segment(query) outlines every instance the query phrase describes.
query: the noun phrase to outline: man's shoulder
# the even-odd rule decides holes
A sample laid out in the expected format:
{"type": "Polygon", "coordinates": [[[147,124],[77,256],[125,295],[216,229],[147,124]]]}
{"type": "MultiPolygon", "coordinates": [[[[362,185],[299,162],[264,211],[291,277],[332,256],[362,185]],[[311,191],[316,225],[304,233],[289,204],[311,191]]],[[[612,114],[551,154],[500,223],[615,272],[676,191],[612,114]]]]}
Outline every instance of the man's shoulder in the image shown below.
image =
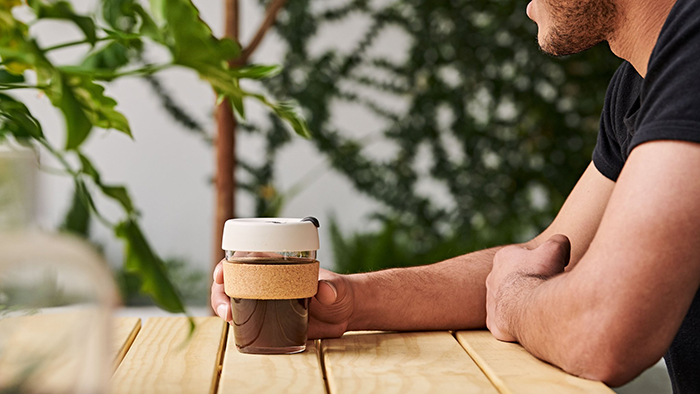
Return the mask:
{"type": "Polygon", "coordinates": [[[607,132],[612,132],[617,129],[624,130],[623,120],[638,99],[644,80],[637,72],[635,68],[628,62],[624,61],[618,68],[612,78],[606,94],[603,116],[607,118],[607,124],[605,128],[607,132]]]}
{"type": "Polygon", "coordinates": [[[618,68],[612,78],[608,90],[608,98],[613,99],[617,102],[621,99],[631,99],[633,102],[639,94],[639,90],[644,80],[629,61],[624,61],[618,68]]]}

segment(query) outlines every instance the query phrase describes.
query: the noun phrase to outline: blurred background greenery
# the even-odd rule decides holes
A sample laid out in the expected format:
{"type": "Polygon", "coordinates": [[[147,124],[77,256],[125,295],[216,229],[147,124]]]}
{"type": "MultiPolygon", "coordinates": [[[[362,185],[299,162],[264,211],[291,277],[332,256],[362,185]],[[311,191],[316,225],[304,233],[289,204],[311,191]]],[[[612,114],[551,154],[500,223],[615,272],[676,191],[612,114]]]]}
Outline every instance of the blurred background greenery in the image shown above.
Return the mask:
{"type": "MultiPolygon", "coordinates": [[[[371,218],[380,224],[378,230],[343,234],[336,223],[330,223],[336,268],[340,272],[355,272],[430,263],[477,249],[530,239],[550,223],[574,184],[590,161],[606,87],[620,61],[602,45],[578,55],[557,59],[541,54],[536,43],[536,25],[526,17],[524,0],[404,0],[379,4],[365,0],[353,0],[332,7],[319,0],[290,1],[275,27],[286,44],[283,73],[264,83],[273,94],[298,100],[306,108],[316,147],[327,157],[333,168],[347,177],[358,190],[382,204],[371,218]],[[360,14],[371,20],[356,47],[347,55],[333,48],[311,54],[307,43],[325,26],[360,14]],[[382,132],[358,136],[351,123],[337,128],[332,121],[331,106],[338,101],[354,103],[385,121],[382,132]],[[386,30],[398,31],[409,38],[410,47],[404,61],[397,61],[368,50],[374,41],[386,30]],[[407,103],[403,112],[379,103],[377,96],[407,103]],[[439,203],[425,196],[432,191],[444,196],[439,203]],[[372,148],[379,144],[386,155],[374,156],[372,148]]],[[[251,124],[247,128],[267,135],[267,160],[262,167],[248,167],[251,179],[243,185],[253,193],[274,182],[274,164],[278,150],[288,142],[278,121],[268,130],[251,124]]],[[[274,215],[283,197],[257,192],[257,215],[274,215]]]]}
{"type": "MultiPolygon", "coordinates": [[[[262,83],[274,96],[295,99],[304,107],[316,148],[326,157],[332,168],[345,176],[357,190],[381,204],[368,220],[375,223],[375,229],[343,233],[335,219],[329,224],[336,272],[350,273],[431,263],[478,249],[530,239],[550,223],[572,187],[590,161],[606,87],[619,61],[604,44],[576,56],[556,59],[541,53],[536,43],[536,25],[526,17],[524,0],[405,0],[388,2],[297,0],[288,2],[273,27],[285,44],[282,73],[262,83]],[[354,49],[347,54],[333,47],[311,53],[308,45],[327,24],[341,23],[360,14],[371,21],[354,49]],[[360,106],[382,120],[385,126],[381,133],[361,134],[351,123],[337,127],[333,121],[331,106],[338,101],[360,106]],[[409,52],[401,62],[367,50],[385,30],[398,31],[409,38],[409,52]],[[406,104],[401,110],[381,103],[393,100],[406,104]],[[426,196],[432,193],[441,195],[439,202],[426,196]]],[[[250,216],[277,216],[299,188],[279,193],[275,170],[279,152],[292,138],[280,121],[271,115],[267,126],[252,121],[242,125],[242,133],[256,133],[265,137],[264,163],[256,165],[239,158],[239,166],[246,172],[237,185],[256,198],[255,212],[245,212],[250,216]]],[[[203,288],[209,277],[173,260],[175,279],[182,289],[203,288]]],[[[162,90],[160,96],[171,114],[192,130],[201,128],[162,90]]],[[[132,302],[144,301],[135,294],[126,273],[122,285],[132,302]]],[[[189,302],[207,302],[194,292],[189,292],[189,302]]]]}

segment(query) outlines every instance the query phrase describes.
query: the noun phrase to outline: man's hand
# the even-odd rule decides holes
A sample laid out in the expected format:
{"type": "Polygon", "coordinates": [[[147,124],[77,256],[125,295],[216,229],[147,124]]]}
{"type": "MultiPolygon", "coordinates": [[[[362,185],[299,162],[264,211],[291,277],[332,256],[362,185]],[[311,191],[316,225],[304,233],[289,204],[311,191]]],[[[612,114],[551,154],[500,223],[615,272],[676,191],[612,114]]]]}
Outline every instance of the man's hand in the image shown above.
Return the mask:
{"type": "MultiPolygon", "coordinates": [[[[310,307],[309,328],[308,335],[310,339],[321,338],[340,337],[347,329],[353,310],[354,294],[347,277],[321,269],[319,275],[318,293],[311,300],[310,307]]],[[[225,293],[224,289],[223,266],[224,259],[215,267],[211,292],[211,306],[217,315],[231,324],[233,320],[231,309],[230,299],[225,293]]]]}
{"type": "Polygon", "coordinates": [[[217,315],[232,325],[233,321],[230,300],[229,296],[225,294],[224,282],[223,265],[222,265],[225,259],[219,262],[216,266],[213,275],[213,280],[210,297],[212,309],[217,315]]]}
{"type": "Polygon", "coordinates": [[[516,301],[521,297],[526,296],[527,289],[537,285],[541,282],[563,272],[569,261],[571,248],[569,239],[565,235],[557,234],[536,248],[531,250],[520,246],[510,246],[502,248],[494,257],[493,268],[486,280],[487,295],[486,302],[487,313],[486,324],[494,337],[502,341],[517,342],[517,336],[511,324],[518,313],[528,313],[518,309],[516,301]]]}
{"type": "Polygon", "coordinates": [[[334,338],[339,337],[347,330],[354,308],[355,296],[348,276],[337,274],[324,269],[320,269],[318,291],[315,297],[311,299],[310,309],[308,338],[312,339],[321,338],[334,338]]]}

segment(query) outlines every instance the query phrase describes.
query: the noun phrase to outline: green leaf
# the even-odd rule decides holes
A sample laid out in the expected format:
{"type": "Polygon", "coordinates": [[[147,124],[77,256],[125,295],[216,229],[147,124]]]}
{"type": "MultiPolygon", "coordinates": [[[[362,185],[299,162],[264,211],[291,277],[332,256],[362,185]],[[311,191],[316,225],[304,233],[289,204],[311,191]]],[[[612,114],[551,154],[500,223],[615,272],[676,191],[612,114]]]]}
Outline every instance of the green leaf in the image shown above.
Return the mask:
{"type": "Polygon", "coordinates": [[[159,43],[164,43],[164,39],[163,34],[161,30],[156,23],[147,12],[144,8],[137,4],[134,4],[133,7],[134,11],[140,16],[141,20],[141,24],[139,29],[139,33],[159,43]]]}
{"type": "Polygon", "coordinates": [[[80,193],[85,193],[84,186],[76,182],[71,206],[64,219],[60,227],[61,230],[68,232],[87,238],[89,234],[90,222],[90,210],[84,198],[80,193]]]}
{"type": "Polygon", "coordinates": [[[0,0],[0,9],[5,10],[11,10],[13,7],[18,6],[22,4],[21,0],[0,0]]]}
{"type": "Polygon", "coordinates": [[[155,21],[158,25],[163,25],[165,22],[164,9],[166,8],[166,4],[167,0],[151,0],[149,1],[152,14],[155,21]]]}
{"type": "Polygon", "coordinates": [[[108,25],[117,30],[131,32],[138,22],[133,11],[134,0],[103,0],[101,4],[102,10],[102,17],[108,25]]]}
{"type": "Polygon", "coordinates": [[[163,261],[154,253],[137,224],[131,220],[126,220],[115,227],[115,234],[125,241],[125,269],[129,272],[137,274],[141,281],[141,291],[150,296],[161,308],[174,313],[185,312],[181,298],[168,276],[163,261]]]}
{"type": "Polygon", "coordinates": [[[29,38],[28,27],[14,18],[11,12],[11,8],[17,5],[15,1],[11,1],[4,7],[0,8],[0,58],[2,58],[3,65],[9,72],[19,75],[31,67],[32,59],[31,55],[27,50],[29,38]]]}
{"type": "Polygon", "coordinates": [[[84,109],[93,124],[104,129],[114,129],[122,132],[132,137],[131,131],[126,117],[115,109],[117,102],[104,94],[104,87],[86,78],[80,78],[80,84],[76,86],[74,90],[84,109]]]}
{"type": "Polygon", "coordinates": [[[100,185],[102,192],[106,195],[119,202],[125,210],[129,213],[134,213],[134,207],[131,199],[128,192],[124,186],[114,186],[100,185]]]}
{"type": "Polygon", "coordinates": [[[239,68],[233,68],[229,70],[230,75],[236,78],[245,78],[249,79],[258,80],[270,78],[279,74],[282,70],[282,66],[276,65],[253,65],[239,68]]]}
{"type": "Polygon", "coordinates": [[[292,101],[287,101],[278,103],[268,104],[273,111],[281,118],[288,122],[294,131],[299,135],[305,138],[309,139],[312,135],[304,118],[300,111],[298,104],[292,101]]]}
{"type": "Polygon", "coordinates": [[[67,138],[66,141],[66,150],[76,149],[84,142],[92,128],[92,124],[82,107],[71,87],[66,83],[62,81],[61,95],[57,98],[50,98],[53,103],[58,106],[63,113],[66,123],[67,138]]]}
{"type": "Polygon", "coordinates": [[[52,86],[60,83],[59,89],[54,86],[45,92],[54,105],[61,109],[66,120],[67,135],[66,149],[70,150],[78,148],[88,136],[93,125],[106,129],[114,129],[122,132],[131,137],[131,131],[126,117],[115,109],[116,101],[104,94],[104,87],[92,81],[88,76],[68,73],[66,69],[62,69],[62,77],[57,81],[52,82],[52,86]]]}
{"type": "Polygon", "coordinates": [[[124,186],[116,185],[105,185],[102,181],[100,175],[88,158],[79,152],[78,154],[82,168],[82,172],[92,178],[95,183],[105,195],[117,201],[129,215],[136,212],[132,200],[129,195],[127,190],[124,186]]]}
{"type": "Polygon", "coordinates": [[[17,140],[24,140],[32,138],[39,139],[44,137],[40,123],[29,111],[27,107],[22,103],[7,95],[0,93],[0,130],[3,134],[7,133],[12,134],[17,140]]]}
{"type": "Polygon", "coordinates": [[[0,69],[0,84],[3,83],[23,83],[25,80],[23,75],[21,74],[15,74],[5,69],[0,69]]]}
{"type": "Polygon", "coordinates": [[[81,30],[82,30],[88,42],[93,45],[97,41],[96,28],[94,21],[89,17],[79,15],[74,12],[70,3],[65,1],[61,1],[49,3],[39,0],[29,1],[30,6],[35,10],[38,19],[60,19],[72,21],[81,30]]]}
{"type": "MultiPolygon", "coordinates": [[[[235,94],[230,94],[226,97],[228,97],[234,109],[242,119],[245,119],[245,109],[243,101],[243,96],[235,94]]],[[[236,88],[238,88],[238,80],[234,79],[232,81],[236,88]]]]}
{"type": "Polygon", "coordinates": [[[190,0],[158,0],[151,3],[155,15],[161,13],[166,23],[166,29],[167,35],[172,41],[169,45],[173,58],[174,63],[190,67],[204,74],[205,68],[215,67],[225,71],[225,61],[231,60],[240,55],[240,48],[238,44],[227,38],[219,39],[214,36],[209,26],[200,19],[198,10],[190,0]]]}
{"type": "Polygon", "coordinates": [[[94,69],[115,70],[128,64],[130,60],[128,54],[129,48],[119,42],[112,42],[97,51],[91,53],[85,58],[81,64],[81,68],[88,69],[86,70],[94,69]]]}
{"type": "Polygon", "coordinates": [[[139,4],[134,0],[103,0],[102,5],[102,14],[104,19],[112,28],[112,32],[127,33],[134,33],[138,25],[138,33],[159,42],[163,41],[162,33],[147,11],[139,4]]]}
{"type": "Polygon", "coordinates": [[[263,95],[246,92],[242,93],[247,96],[253,97],[272,110],[275,114],[288,123],[297,134],[305,138],[309,139],[312,135],[309,129],[306,121],[301,113],[299,105],[294,101],[273,102],[263,95]]]}
{"type": "Polygon", "coordinates": [[[101,184],[100,174],[97,171],[92,164],[90,160],[81,153],[77,152],[80,160],[83,173],[91,177],[96,184],[101,184]]]}

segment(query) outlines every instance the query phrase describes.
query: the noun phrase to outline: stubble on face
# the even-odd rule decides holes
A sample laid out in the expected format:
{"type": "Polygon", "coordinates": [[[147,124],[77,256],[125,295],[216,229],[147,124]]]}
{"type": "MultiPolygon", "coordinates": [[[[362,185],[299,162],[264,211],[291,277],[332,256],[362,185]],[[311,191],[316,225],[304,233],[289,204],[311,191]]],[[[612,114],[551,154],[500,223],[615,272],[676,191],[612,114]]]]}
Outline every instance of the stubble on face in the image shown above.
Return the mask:
{"type": "Polygon", "coordinates": [[[554,56],[565,56],[581,52],[613,37],[619,17],[619,10],[614,0],[545,0],[549,11],[551,24],[543,39],[538,39],[541,50],[554,56]]]}

